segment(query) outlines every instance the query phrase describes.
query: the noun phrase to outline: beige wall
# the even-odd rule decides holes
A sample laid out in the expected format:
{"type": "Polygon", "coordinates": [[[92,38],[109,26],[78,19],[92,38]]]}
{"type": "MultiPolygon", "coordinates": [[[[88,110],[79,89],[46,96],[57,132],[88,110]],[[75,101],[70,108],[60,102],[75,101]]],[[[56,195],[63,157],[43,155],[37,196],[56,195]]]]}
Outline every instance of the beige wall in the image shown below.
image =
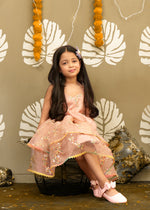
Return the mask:
{"type": "MultiPolygon", "coordinates": [[[[150,5],[150,1],[146,1],[144,9],[142,13],[125,20],[121,17],[117,8],[113,0],[103,0],[103,18],[107,26],[104,30],[104,34],[109,33],[110,40],[105,40],[105,46],[101,53],[96,53],[96,49],[93,45],[92,39],[86,40],[86,35],[93,23],[93,0],[82,0],[79,9],[74,25],[74,31],[68,44],[78,46],[84,55],[85,60],[89,76],[95,92],[95,98],[98,104],[103,104],[102,98],[110,104],[110,100],[117,108],[112,111],[116,112],[118,110],[121,119],[119,124],[124,123],[141,147],[148,153],[150,153],[150,98],[149,94],[150,86],[150,54],[150,50],[146,46],[150,45],[150,15],[149,11],[150,5]],[[122,38],[121,44],[115,49],[114,43],[117,38],[117,34],[113,32],[113,27],[117,27],[117,30],[122,38]],[[92,55],[93,51],[98,58],[98,62],[97,67],[93,67],[96,63],[92,55]],[[141,38],[141,36],[147,27],[147,38],[141,38]],[[139,131],[148,130],[146,137],[140,134],[139,131]],[[139,52],[144,52],[142,61],[139,52]],[[140,49],[140,42],[146,44],[140,49]],[[119,62],[114,58],[119,55],[119,62]],[[143,113],[146,108],[147,118],[143,113]],[[83,49],[86,43],[89,46],[83,49]],[[112,59],[115,65],[111,64],[112,59]],[[141,126],[141,122],[145,122],[141,126]],[[147,143],[143,142],[147,139],[147,143]]],[[[12,169],[17,182],[33,182],[33,176],[27,172],[30,156],[30,150],[23,144],[19,142],[23,135],[27,138],[28,133],[27,129],[32,127],[37,128],[31,120],[31,117],[25,120],[22,115],[27,107],[35,111],[35,115],[40,113],[38,106],[43,106],[40,100],[44,95],[48,84],[47,77],[51,64],[51,58],[46,55],[51,52],[52,46],[48,49],[48,39],[46,45],[45,57],[43,59],[42,64],[37,64],[37,68],[32,66],[32,49],[30,49],[31,44],[32,8],[32,0],[0,0],[0,29],[2,33],[0,36],[0,57],[3,57],[0,61],[0,136],[0,166],[8,167],[12,169]],[[26,134],[21,134],[22,130],[26,134]],[[23,123],[21,128],[21,121],[23,123]]],[[[43,20],[48,20],[48,24],[54,29],[54,23],[58,24],[61,34],[61,39],[64,34],[64,38],[62,44],[68,40],[72,29],[72,20],[78,6],[78,0],[43,0],[43,20]]],[[[118,0],[123,13],[126,16],[141,10],[142,0],[118,0]]],[[[110,130],[114,123],[110,123],[107,128],[110,130]]],[[[54,44],[54,49],[58,44],[58,39],[56,43],[50,42],[54,44]]],[[[54,38],[58,32],[55,28],[54,38]]],[[[45,28],[47,35],[50,29],[45,28]]],[[[46,21],[42,24],[46,27],[46,21]]],[[[150,179],[148,175],[146,179],[150,179]]],[[[37,116],[36,120],[39,120],[37,116]]]]}

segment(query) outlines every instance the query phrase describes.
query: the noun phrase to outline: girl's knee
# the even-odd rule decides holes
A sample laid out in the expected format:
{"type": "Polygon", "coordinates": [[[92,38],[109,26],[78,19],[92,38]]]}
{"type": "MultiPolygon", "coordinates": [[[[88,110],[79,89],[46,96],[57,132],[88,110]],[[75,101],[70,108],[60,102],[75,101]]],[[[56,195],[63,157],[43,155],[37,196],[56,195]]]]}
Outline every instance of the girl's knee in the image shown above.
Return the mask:
{"type": "Polygon", "coordinates": [[[80,161],[84,159],[83,155],[81,156],[79,156],[75,158],[77,161],[80,161]]]}

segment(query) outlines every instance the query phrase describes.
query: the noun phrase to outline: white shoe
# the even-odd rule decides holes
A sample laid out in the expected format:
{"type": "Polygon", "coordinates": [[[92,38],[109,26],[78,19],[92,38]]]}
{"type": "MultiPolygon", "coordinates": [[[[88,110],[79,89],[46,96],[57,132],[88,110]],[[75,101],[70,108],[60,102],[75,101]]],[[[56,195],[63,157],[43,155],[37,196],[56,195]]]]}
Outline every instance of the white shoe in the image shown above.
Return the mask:
{"type": "Polygon", "coordinates": [[[114,203],[125,203],[127,202],[127,198],[120,193],[118,193],[112,196],[107,195],[105,192],[110,189],[113,188],[117,187],[116,186],[116,182],[109,182],[111,183],[106,182],[104,185],[104,187],[105,188],[101,189],[102,198],[103,197],[109,201],[109,202],[114,203]]]}
{"type": "Polygon", "coordinates": [[[109,196],[105,193],[104,192],[103,197],[109,201],[109,202],[114,203],[126,203],[127,202],[127,198],[120,193],[117,193],[117,194],[113,196],[109,196]]]}
{"type": "Polygon", "coordinates": [[[120,193],[118,193],[112,196],[110,196],[105,193],[106,191],[111,189],[112,187],[113,189],[116,188],[116,182],[107,182],[104,184],[104,188],[102,190],[100,186],[98,188],[94,188],[98,183],[98,182],[93,180],[92,179],[91,184],[93,191],[93,193],[95,197],[103,197],[107,200],[112,203],[125,203],[127,202],[127,198],[120,193]]]}

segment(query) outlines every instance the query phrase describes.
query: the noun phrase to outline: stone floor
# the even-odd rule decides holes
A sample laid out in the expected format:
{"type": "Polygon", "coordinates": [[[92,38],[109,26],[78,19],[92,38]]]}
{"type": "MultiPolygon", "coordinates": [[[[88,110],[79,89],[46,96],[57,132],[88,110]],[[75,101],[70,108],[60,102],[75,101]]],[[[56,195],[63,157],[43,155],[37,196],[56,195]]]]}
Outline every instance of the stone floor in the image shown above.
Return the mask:
{"type": "Polygon", "coordinates": [[[110,210],[114,209],[125,210],[130,210],[134,209],[139,210],[148,210],[150,206],[150,182],[132,182],[134,183],[122,184],[118,184],[117,189],[125,195],[128,199],[128,203],[124,204],[112,204],[108,202],[104,199],[100,199],[93,197],[92,192],[90,191],[84,194],[64,196],[60,196],[48,195],[40,194],[36,184],[22,184],[16,183],[11,186],[7,187],[0,187],[0,209],[21,210],[21,209],[32,210],[99,210],[97,209],[104,210],[110,210]]]}

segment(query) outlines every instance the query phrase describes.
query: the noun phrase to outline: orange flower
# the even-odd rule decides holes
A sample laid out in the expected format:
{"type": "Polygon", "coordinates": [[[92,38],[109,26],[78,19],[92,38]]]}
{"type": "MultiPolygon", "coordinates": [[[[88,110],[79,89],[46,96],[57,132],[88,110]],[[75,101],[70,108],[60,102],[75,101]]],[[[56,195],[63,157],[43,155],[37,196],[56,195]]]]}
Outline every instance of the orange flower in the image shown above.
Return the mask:
{"type": "Polygon", "coordinates": [[[41,0],[34,0],[35,3],[39,3],[43,1],[41,0]]]}
{"type": "Polygon", "coordinates": [[[33,26],[34,32],[33,37],[34,43],[33,47],[34,45],[33,51],[35,60],[38,61],[40,58],[42,43],[42,34],[41,36],[42,30],[42,21],[41,23],[42,19],[42,0],[33,0],[32,7],[33,5],[33,14],[34,12],[33,19],[33,26]]]}
{"type": "Polygon", "coordinates": [[[102,0],[95,0],[95,3],[102,2],[102,0]]]}
{"type": "Polygon", "coordinates": [[[101,20],[98,20],[94,21],[94,26],[97,27],[101,27],[102,23],[102,21],[101,20]]]}
{"type": "Polygon", "coordinates": [[[94,11],[93,9],[94,14],[93,19],[94,17],[94,23],[95,39],[95,46],[100,47],[104,44],[103,40],[102,27],[102,1],[100,0],[95,0],[94,5],[94,11]]]}
{"type": "Polygon", "coordinates": [[[42,40],[42,36],[41,33],[37,33],[33,35],[33,39],[36,41],[37,40],[42,40]]]}
{"type": "Polygon", "coordinates": [[[33,22],[33,26],[39,26],[43,24],[40,22],[42,21],[38,20],[33,22]]]}
{"type": "Polygon", "coordinates": [[[41,33],[42,31],[42,25],[35,25],[34,28],[34,33],[41,33]]]}
{"type": "Polygon", "coordinates": [[[97,14],[101,14],[102,12],[102,8],[101,7],[97,7],[94,9],[94,13],[97,14]]]}
{"type": "Polygon", "coordinates": [[[42,16],[40,15],[34,14],[33,16],[33,20],[36,21],[40,20],[41,21],[42,20],[42,16]]]}
{"type": "Polygon", "coordinates": [[[40,9],[34,8],[36,9],[33,9],[34,14],[41,15],[42,11],[40,9]]]}
{"type": "Polygon", "coordinates": [[[37,4],[33,3],[32,6],[33,4],[33,8],[43,9],[42,8],[42,3],[35,3],[37,4]]]}
{"type": "Polygon", "coordinates": [[[102,32],[102,26],[98,27],[100,26],[96,27],[95,27],[94,31],[96,32],[94,33],[98,33],[102,32]]]}
{"type": "Polygon", "coordinates": [[[101,47],[104,43],[102,39],[99,39],[95,41],[96,48],[97,47],[101,47]]]}
{"type": "Polygon", "coordinates": [[[42,44],[42,41],[35,41],[34,46],[36,48],[41,48],[42,44]]]}
{"type": "Polygon", "coordinates": [[[100,14],[95,14],[94,16],[94,20],[102,20],[102,15],[100,14]]]}
{"type": "Polygon", "coordinates": [[[96,40],[101,39],[103,39],[103,34],[101,33],[95,33],[95,38],[96,40]]]}
{"type": "Polygon", "coordinates": [[[34,33],[41,33],[42,31],[42,26],[38,26],[40,27],[34,27],[34,33]]]}
{"type": "Polygon", "coordinates": [[[41,48],[36,47],[35,46],[33,50],[34,52],[35,53],[41,53],[41,48]]]}
{"type": "Polygon", "coordinates": [[[95,0],[94,7],[102,7],[102,4],[101,0],[95,0]]]}
{"type": "Polygon", "coordinates": [[[34,52],[34,57],[37,62],[40,58],[40,53],[36,52],[34,52]]]}

